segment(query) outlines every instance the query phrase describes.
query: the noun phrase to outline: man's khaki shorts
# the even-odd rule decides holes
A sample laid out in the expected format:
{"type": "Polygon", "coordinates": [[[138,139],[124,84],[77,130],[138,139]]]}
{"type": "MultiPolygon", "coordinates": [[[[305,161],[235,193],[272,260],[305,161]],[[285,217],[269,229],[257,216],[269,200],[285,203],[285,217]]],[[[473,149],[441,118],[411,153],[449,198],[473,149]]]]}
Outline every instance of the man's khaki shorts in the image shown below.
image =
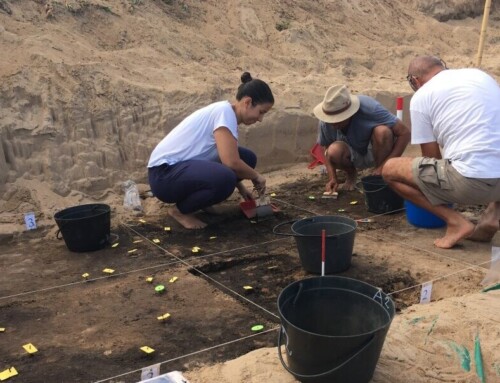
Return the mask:
{"type": "MultiPolygon", "coordinates": [[[[374,160],[372,144],[370,143],[367,149],[367,154],[363,155],[357,152],[345,141],[339,140],[344,143],[349,147],[351,161],[354,167],[359,170],[375,167],[375,162],[374,160]]],[[[327,155],[328,148],[326,148],[324,153],[326,159],[327,155]]]]}
{"type": "Polygon", "coordinates": [[[354,150],[350,144],[346,136],[339,129],[338,134],[338,139],[343,142],[348,146],[350,153],[351,161],[354,167],[360,170],[375,167],[375,162],[373,152],[373,147],[371,142],[368,144],[367,151],[364,155],[354,150]]]}
{"type": "Polygon", "coordinates": [[[374,160],[372,144],[370,143],[368,146],[367,151],[365,155],[363,155],[357,152],[350,146],[349,147],[350,152],[351,156],[351,160],[355,168],[360,170],[375,167],[375,160],[374,160]]]}
{"type": "Polygon", "coordinates": [[[434,158],[422,157],[418,157],[413,160],[412,165],[413,178],[419,188],[432,205],[446,204],[450,203],[469,204],[487,204],[491,202],[500,201],[500,179],[482,179],[468,178],[461,175],[452,165],[451,161],[444,159],[438,160],[434,158]]]}

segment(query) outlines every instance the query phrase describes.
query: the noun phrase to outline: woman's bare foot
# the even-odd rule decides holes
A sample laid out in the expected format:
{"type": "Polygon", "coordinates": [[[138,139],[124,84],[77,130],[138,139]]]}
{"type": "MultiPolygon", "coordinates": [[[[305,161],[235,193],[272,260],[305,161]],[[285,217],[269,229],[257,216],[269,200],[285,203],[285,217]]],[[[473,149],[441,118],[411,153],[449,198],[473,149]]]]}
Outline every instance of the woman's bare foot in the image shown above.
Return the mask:
{"type": "Polygon", "coordinates": [[[462,239],[469,237],[473,233],[474,229],[474,225],[470,222],[465,219],[461,219],[458,224],[448,224],[446,232],[444,237],[436,239],[434,242],[434,245],[439,248],[448,249],[453,247],[462,239]]]}
{"type": "Polygon", "coordinates": [[[220,215],[221,213],[213,206],[209,206],[207,207],[202,209],[205,213],[213,215],[220,215]]]}
{"type": "Polygon", "coordinates": [[[173,218],[185,228],[188,229],[201,229],[206,227],[207,225],[206,223],[200,220],[191,214],[183,214],[174,206],[168,210],[170,216],[173,218]]]}

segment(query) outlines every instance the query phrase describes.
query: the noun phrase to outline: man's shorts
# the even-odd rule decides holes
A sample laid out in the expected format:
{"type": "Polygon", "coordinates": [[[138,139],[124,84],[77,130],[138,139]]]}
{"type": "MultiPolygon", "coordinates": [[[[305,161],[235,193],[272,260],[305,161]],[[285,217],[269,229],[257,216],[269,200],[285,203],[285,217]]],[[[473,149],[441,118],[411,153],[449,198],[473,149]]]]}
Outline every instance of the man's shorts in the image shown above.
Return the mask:
{"type": "Polygon", "coordinates": [[[361,170],[364,169],[375,167],[375,162],[374,160],[372,144],[370,143],[367,148],[367,151],[365,155],[363,155],[357,152],[348,144],[349,148],[352,162],[354,167],[361,170]]]}
{"type": "MultiPolygon", "coordinates": [[[[355,168],[360,170],[375,167],[375,163],[374,159],[373,154],[372,144],[370,143],[368,147],[365,156],[355,151],[346,141],[339,140],[348,146],[350,153],[351,162],[355,168]]],[[[326,159],[328,148],[326,148],[324,153],[326,159]]]]}
{"type": "Polygon", "coordinates": [[[452,203],[469,204],[487,204],[491,202],[500,201],[500,179],[481,179],[469,178],[462,176],[452,165],[452,161],[445,159],[439,159],[424,157],[418,157],[413,160],[412,165],[413,178],[419,188],[432,205],[452,203]]]}
{"type": "MultiPolygon", "coordinates": [[[[351,161],[354,167],[361,170],[364,169],[375,167],[375,162],[373,154],[373,149],[371,141],[367,148],[367,152],[363,155],[353,149],[349,143],[347,137],[341,132],[343,131],[338,130],[337,133],[338,140],[343,142],[349,147],[351,161]]],[[[326,150],[325,155],[326,157],[326,150]]]]}

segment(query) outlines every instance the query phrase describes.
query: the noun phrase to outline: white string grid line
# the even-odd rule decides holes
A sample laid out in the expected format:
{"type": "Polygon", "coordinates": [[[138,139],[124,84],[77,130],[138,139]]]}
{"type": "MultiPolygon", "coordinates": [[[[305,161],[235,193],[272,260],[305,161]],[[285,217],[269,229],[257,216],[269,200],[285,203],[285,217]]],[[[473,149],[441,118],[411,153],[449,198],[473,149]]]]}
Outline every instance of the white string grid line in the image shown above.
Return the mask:
{"type": "MultiPolygon", "coordinates": [[[[209,257],[255,247],[271,243],[288,239],[288,238],[273,240],[209,254],[202,256],[189,258],[185,260],[179,258],[169,251],[133,229],[132,225],[120,223],[124,227],[150,242],[154,246],[158,247],[167,254],[175,259],[175,261],[120,273],[110,276],[105,276],[87,280],[26,292],[8,296],[0,297],[0,300],[62,288],[99,280],[111,278],[138,272],[172,265],[181,263],[195,271],[227,291],[276,318],[280,317],[252,301],[204,273],[188,262],[190,260],[194,260],[205,259],[209,257]]],[[[420,287],[425,283],[438,281],[463,272],[473,269],[477,271],[480,266],[490,263],[489,260],[475,265],[435,252],[413,246],[401,241],[389,240],[387,242],[392,242],[403,246],[419,250],[430,255],[434,255],[445,258],[451,261],[467,265],[467,267],[454,272],[439,276],[431,280],[388,293],[386,295],[392,295],[420,287]]],[[[205,352],[234,343],[252,338],[281,328],[277,327],[259,333],[246,336],[200,350],[164,361],[156,364],[165,364],[194,355],[205,352]]],[[[297,206],[276,198],[272,199],[276,201],[282,203],[313,215],[321,215],[321,214],[311,210],[297,206]]],[[[138,372],[142,370],[142,368],[94,382],[97,383],[104,382],[138,372]]],[[[404,210],[404,208],[382,214],[372,215],[365,218],[374,218],[404,210]]],[[[377,238],[364,233],[358,233],[361,235],[370,238],[377,238]]],[[[482,272],[486,269],[480,268],[482,272]]]]}
{"type": "MultiPolygon", "coordinates": [[[[158,363],[154,363],[160,365],[165,364],[185,358],[191,356],[212,350],[221,347],[235,343],[268,333],[281,328],[279,326],[274,328],[259,332],[260,333],[250,335],[219,344],[213,346],[180,356],[167,360],[158,363]]],[[[93,382],[94,383],[100,383],[104,382],[121,377],[142,371],[142,368],[141,368],[114,376],[93,382]]]]}
{"type": "MultiPolygon", "coordinates": [[[[473,269],[477,269],[481,265],[490,263],[490,260],[482,263],[475,265],[464,262],[468,267],[459,270],[455,272],[440,276],[424,283],[433,282],[473,269]]],[[[431,255],[443,256],[443,257],[456,262],[460,260],[445,256],[435,252],[409,245],[403,242],[395,241],[387,241],[392,242],[408,247],[420,250],[431,255]]],[[[160,365],[184,358],[192,355],[210,350],[218,346],[217,345],[207,349],[177,357],[168,361],[160,362],[160,365]]],[[[386,294],[388,295],[392,295],[420,287],[423,283],[408,287],[386,294]]],[[[275,200],[311,214],[316,215],[320,215],[314,212],[274,198],[275,200]]],[[[128,373],[112,377],[96,382],[99,383],[111,380],[128,374],[137,372],[142,370],[140,369],[128,373]]],[[[210,278],[212,280],[219,285],[239,296],[246,300],[248,300],[224,285],[210,278]]],[[[247,339],[249,337],[243,337],[223,344],[236,342],[247,339]]],[[[373,215],[366,218],[373,218],[385,215],[390,213],[385,213],[383,214],[373,215]]],[[[359,233],[369,238],[376,238],[363,233],[359,233]]],[[[278,327],[267,331],[273,331],[280,328],[278,327]]],[[[405,209],[400,209],[397,211],[404,210],[405,209]]]]}
{"type": "MultiPolygon", "coordinates": [[[[62,288],[78,285],[101,280],[115,278],[121,276],[154,269],[175,265],[180,263],[184,263],[163,247],[153,242],[149,239],[141,235],[144,238],[154,246],[158,247],[167,254],[177,259],[176,260],[169,262],[137,269],[135,269],[106,276],[92,278],[60,285],[52,286],[46,288],[38,289],[0,297],[0,301],[27,295],[39,293],[62,288]]],[[[200,256],[193,257],[188,259],[198,260],[205,259],[218,255],[230,253],[250,248],[253,248],[272,243],[286,240],[286,237],[241,247],[212,253],[200,256]]],[[[189,264],[189,267],[194,267],[189,264]]],[[[120,224],[125,226],[124,224],[120,223],[120,224]]]]}

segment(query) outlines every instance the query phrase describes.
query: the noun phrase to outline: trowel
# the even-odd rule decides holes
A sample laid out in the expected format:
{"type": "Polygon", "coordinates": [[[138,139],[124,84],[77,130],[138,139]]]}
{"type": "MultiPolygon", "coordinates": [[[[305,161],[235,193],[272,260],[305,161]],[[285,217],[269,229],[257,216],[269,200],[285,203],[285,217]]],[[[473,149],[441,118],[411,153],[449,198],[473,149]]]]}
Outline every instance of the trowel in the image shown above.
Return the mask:
{"type": "Polygon", "coordinates": [[[251,199],[241,202],[240,206],[243,212],[248,219],[253,219],[257,221],[260,221],[268,219],[272,217],[274,213],[278,212],[279,210],[277,207],[270,203],[270,198],[264,195],[262,195],[255,199],[251,199]]]}

